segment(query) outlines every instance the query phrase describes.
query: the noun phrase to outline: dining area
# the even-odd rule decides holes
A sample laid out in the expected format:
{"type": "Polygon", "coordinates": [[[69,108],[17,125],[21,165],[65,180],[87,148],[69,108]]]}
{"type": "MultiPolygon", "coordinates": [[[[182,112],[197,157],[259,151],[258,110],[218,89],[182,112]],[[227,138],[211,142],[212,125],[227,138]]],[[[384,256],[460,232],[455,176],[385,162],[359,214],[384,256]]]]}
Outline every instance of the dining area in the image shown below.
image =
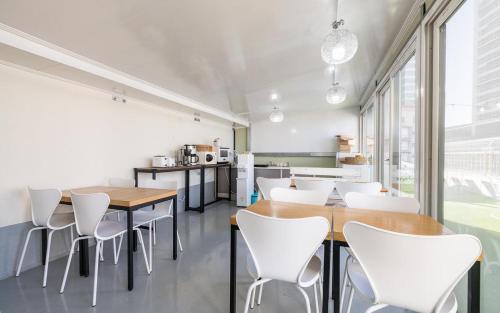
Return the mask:
{"type": "Polygon", "coordinates": [[[64,1],[0,0],[0,313],[201,313],[269,313],[292,312],[317,313],[500,313],[500,57],[500,0],[346,0],[249,2],[240,0],[198,1],[120,0],[72,2],[64,1]]]}
{"type": "MultiPolygon", "coordinates": [[[[332,298],[333,312],[350,312],[354,295],[358,293],[372,304],[365,312],[373,312],[391,305],[418,312],[454,312],[458,306],[452,290],[462,277],[468,275],[468,312],[479,312],[480,290],[480,269],[482,258],[481,242],[478,238],[468,235],[456,235],[449,229],[431,217],[419,214],[421,208],[417,200],[405,197],[391,197],[381,192],[381,183],[333,182],[329,180],[297,180],[292,188],[290,179],[273,179],[257,178],[257,183],[264,198],[248,208],[245,212],[261,219],[262,225],[257,222],[240,229],[240,219],[246,225],[244,214],[239,212],[231,217],[231,250],[230,279],[231,286],[230,313],[236,312],[237,232],[242,230],[244,239],[250,249],[255,268],[270,266],[279,260],[282,253],[280,245],[286,246],[286,236],[292,241],[295,230],[291,227],[288,233],[278,227],[279,223],[299,223],[321,217],[327,226],[313,250],[318,250],[319,244],[323,245],[322,264],[316,269],[317,281],[323,281],[321,293],[314,284],[314,299],[316,312],[328,312],[332,298]],[[345,205],[327,205],[327,198],[335,189],[345,205]],[[463,260],[462,264],[454,272],[442,273],[448,263],[463,260]],[[262,232],[258,236],[261,242],[252,242],[245,232],[262,232]],[[341,272],[341,248],[347,252],[343,276],[341,272]],[[265,220],[276,222],[276,229],[264,229],[265,220]],[[263,253],[258,245],[268,246],[269,251],[263,253]],[[401,293],[395,291],[403,285],[406,290],[401,293]],[[434,284],[440,287],[432,291],[427,290],[434,284]],[[356,249],[366,259],[359,259],[356,249]],[[374,264],[370,264],[371,260],[377,260],[374,264]],[[266,245],[263,240],[269,241],[266,245]]],[[[263,283],[285,274],[271,272],[269,278],[257,272],[254,283],[250,287],[245,304],[245,312],[254,306],[255,294],[260,284],[260,289],[257,304],[261,303],[263,283]]],[[[314,260],[319,260],[317,252],[302,265],[297,284],[300,291],[300,275],[306,275],[314,260]]],[[[313,311],[312,303],[304,292],[307,313],[313,311]]],[[[300,248],[289,242],[292,255],[300,248]]],[[[309,230],[302,230],[302,237],[314,230],[313,224],[309,230]]],[[[280,264],[285,272],[287,260],[281,260],[280,264]]]]}

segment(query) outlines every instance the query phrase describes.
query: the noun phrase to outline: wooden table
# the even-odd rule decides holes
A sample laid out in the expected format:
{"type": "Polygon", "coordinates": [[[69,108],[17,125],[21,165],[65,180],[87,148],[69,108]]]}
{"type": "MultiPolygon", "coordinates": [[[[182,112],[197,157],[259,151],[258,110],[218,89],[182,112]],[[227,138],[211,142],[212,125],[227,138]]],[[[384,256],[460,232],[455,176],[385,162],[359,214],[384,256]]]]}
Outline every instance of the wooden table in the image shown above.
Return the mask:
{"type": "MultiPolygon", "coordinates": [[[[339,313],[340,285],[340,247],[347,247],[348,245],[343,234],[343,225],[350,221],[357,221],[384,229],[403,233],[419,235],[443,235],[452,233],[449,229],[429,216],[404,213],[378,211],[363,209],[341,208],[316,206],[261,200],[247,209],[253,212],[267,216],[285,218],[300,218],[319,215],[324,216],[331,222],[333,219],[333,228],[330,234],[325,238],[325,242],[333,241],[332,297],[334,301],[334,312],[339,313]]],[[[479,303],[480,297],[480,263],[483,257],[480,257],[468,272],[468,313],[480,313],[479,303]]],[[[235,313],[236,259],[236,232],[238,228],[234,214],[230,219],[231,227],[231,242],[230,297],[230,313],[235,313]]],[[[329,269],[330,265],[330,245],[325,243],[324,264],[324,274],[323,295],[329,294],[328,277],[330,277],[329,269]]],[[[324,313],[328,312],[328,297],[324,296],[322,309],[324,313]]]]}
{"type": "Polygon", "coordinates": [[[150,173],[155,181],[158,173],[165,173],[183,171],[185,172],[185,211],[193,210],[202,213],[204,212],[205,206],[224,199],[230,200],[231,192],[231,163],[218,163],[216,164],[193,165],[187,166],[158,167],[134,168],[135,186],[138,186],[139,173],[150,173]],[[200,170],[200,189],[199,193],[200,205],[197,207],[190,207],[189,203],[190,195],[190,170],[200,170]],[[205,197],[205,169],[215,169],[215,200],[206,204],[204,201],[205,197]],[[226,198],[220,197],[218,195],[218,173],[220,167],[228,167],[229,171],[228,194],[230,195],[226,198]]]}
{"type": "MultiPolygon", "coordinates": [[[[176,190],[141,188],[129,188],[102,186],[80,188],[63,191],[61,203],[66,204],[71,204],[71,200],[70,191],[83,194],[103,192],[107,194],[110,198],[110,203],[109,208],[119,210],[127,211],[127,245],[128,249],[127,253],[128,263],[128,290],[132,290],[134,285],[133,276],[133,253],[134,249],[133,222],[133,211],[169,200],[173,200],[173,225],[172,229],[173,259],[177,259],[177,194],[176,190]]],[[[89,276],[88,240],[79,240],[80,254],[80,276],[89,276]]]]}

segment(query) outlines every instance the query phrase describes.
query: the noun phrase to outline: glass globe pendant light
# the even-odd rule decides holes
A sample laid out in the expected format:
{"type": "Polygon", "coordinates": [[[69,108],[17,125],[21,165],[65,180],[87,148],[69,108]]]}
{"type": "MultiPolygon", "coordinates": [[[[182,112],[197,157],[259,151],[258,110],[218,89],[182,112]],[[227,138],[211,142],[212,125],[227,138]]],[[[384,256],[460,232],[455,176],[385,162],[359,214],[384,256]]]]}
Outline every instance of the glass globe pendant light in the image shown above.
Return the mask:
{"type": "Polygon", "coordinates": [[[279,123],[283,121],[284,119],[284,115],[282,111],[276,106],[275,106],[272,111],[269,117],[270,121],[274,123],[279,123]]]}
{"type": "Polygon", "coordinates": [[[328,89],[326,95],[326,101],[331,104],[339,104],[345,101],[347,94],[345,88],[343,87],[338,83],[334,83],[331,88],[328,89]]]}
{"type": "Polygon", "coordinates": [[[339,27],[344,24],[344,20],[339,20],[332,23],[333,30],[326,36],[321,47],[321,55],[323,60],[328,64],[341,64],[346,62],[353,58],[358,48],[358,41],[356,35],[346,29],[340,29],[339,27]]]}

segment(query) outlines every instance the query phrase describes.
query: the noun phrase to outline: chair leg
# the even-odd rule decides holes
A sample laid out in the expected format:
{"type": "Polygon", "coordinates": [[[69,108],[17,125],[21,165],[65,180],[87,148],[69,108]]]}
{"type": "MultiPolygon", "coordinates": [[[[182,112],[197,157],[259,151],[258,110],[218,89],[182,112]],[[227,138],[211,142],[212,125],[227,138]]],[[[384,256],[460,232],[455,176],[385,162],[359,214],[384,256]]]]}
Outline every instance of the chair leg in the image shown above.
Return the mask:
{"type": "Polygon", "coordinates": [[[122,212],[117,212],[117,221],[120,222],[121,220],[120,216],[121,214],[120,213],[122,212]]]}
{"type": "MultiPolygon", "coordinates": [[[[153,245],[156,245],[156,222],[155,220],[152,224],[153,241],[153,245]]],[[[182,252],[182,247],[181,250],[182,252]]]]}
{"type": "Polygon", "coordinates": [[[339,311],[342,312],[343,304],[348,283],[349,278],[347,274],[347,262],[346,260],[345,272],[344,270],[343,284],[340,299],[339,307],[339,311]]]}
{"type": "Polygon", "coordinates": [[[96,301],[97,283],[98,275],[99,261],[99,257],[101,249],[102,243],[104,243],[100,240],[98,240],[96,245],[95,258],[95,268],[94,273],[93,292],[93,296],[92,305],[93,307],[96,306],[96,301]]]}
{"type": "Polygon", "coordinates": [[[323,298],[323,283],[321,277],[319,280],[318,278],[319,291],[321,299],[323,298]]]}
{"type": "Polygon", "coordinates": [[[74,240],[72,241],[71,250],[69,254],[67,263],[63,278],[63,280],[61,286],[60,293],[63,293],[64,291],[68,273],[73,255],[75,253],[73,253],[75,246],[75,245],[78,240],[74,240]]]}
{"type": "Polygon", "coordinates": [[[47,282],[47,278],[48,268],[50,256],[50,250],[51,246],[52,236],[55,230],[50,230],[48,236],[47,247],[46,258],[45,262],[43,280],[42,287],[44,287],[45,289],[47,282]]]}
{"type": "Polygon", "coordinates": [[[141,245],[144,258],[146,266],[147,272],[149,275],[151,272],[151,266],[152,265],[148,264],[147,256],[145,248],[145,246],[142,235],[141,231],[138,229],[136,229],[138,236],[139,241],[141,245]]]}
{"type": "MultiPolygon", "coordinates": [[[[71,225],[70,228],[70,237],[71,243],[73,242],[74,238],[73,225],[71,225]]],[[[73,251],[70,251],[70,253],[73,253],[73,251]]]]}
{"type": "Polygon", "coordinates": [[[315,302],[316,313],[319,313],[318,295],[318,292],[316,283],[314,283],[313,286],[314,290],[314,294],[315,302]]]}
{"type": "Polygon", "coordinates": [[[347,309],[346,313],[350,313],[353,299],[353,297],[355,293],[355,289],[353,286],[350,291],[349,300],[347,309]]]}
{"type": "Polygon", "coordinates": [[[178,232],[178,231],[177,232],[177,237],[179,245],[179,248],[182,253],[183,251],[182,243],[178,232]]]}
{"type": "Polygon", "coordinates": [[[155,222],[151,222],[149,226],[149,234],[148,232],[149,238],[149,265],[150,273],[152,270],[152,253],[153,249],[152,248],[152,244],[155,244],[155,222]]]}
{"type": "Polygon", "coordinates": [[[22,265],[27,247],[31,236],[32,232],[36,230],[43,229],[41,228],[33,228],[29,230],[27,234],[23,248],[19,262],[16,274],[17,277],[18,275],[19,277],[22,266],[22,265]]]}
{"type": "MultiPolygon", "coordinates": [[[[103,242],[101,242],[99,253],[100,257],[100,260],[101,262],[104,261],[103,254],[103,242]]],[[[96,241],[97,243],[97,240],[96,241]]]]}
{"type": "Polygon", "coordinates": [[[119,244],[118,242],[118,247],[115,251],[115,237],[113,240],[113,246],[115,258],[114,259],[114,264],[116,265],[119,259],[121,248],[123,239],[123,235],[124,234],[120,235],[119,244]]]}
{"type": "Polygon", "coordinates": [[[296,287],[299,289],[299,290],[303,295],[305,299],[306,303],[307,313],[311,313],[310,305],[310,301],[308,296],[306,292],[299,286],[296,287]]]}
{"type": "Polygon", "coordinates": [[[247,297],[246,297],[244,313],[248,313],[249,305],[250,307],[250,302],[252,295],[252,293],[256,287],[257,286],[262,283],[260,282],[262,281],[254,281],[249,288],[248,292],[247,293],[247,297]]]}
{"type": "Polygon", "coordinates": [[[255,304],[255,294],[258,287],[259,286],[255,287],[252,291],[250,303],[250,309],[253,309],[255,304]]]}
{"type": "Polygon", "coordinates": [[[261,303],[262,295],[264,284],[265,283],[261,284],[259,290],[259,294],[258,298],[257,303],[259,306],[261,303]]]}

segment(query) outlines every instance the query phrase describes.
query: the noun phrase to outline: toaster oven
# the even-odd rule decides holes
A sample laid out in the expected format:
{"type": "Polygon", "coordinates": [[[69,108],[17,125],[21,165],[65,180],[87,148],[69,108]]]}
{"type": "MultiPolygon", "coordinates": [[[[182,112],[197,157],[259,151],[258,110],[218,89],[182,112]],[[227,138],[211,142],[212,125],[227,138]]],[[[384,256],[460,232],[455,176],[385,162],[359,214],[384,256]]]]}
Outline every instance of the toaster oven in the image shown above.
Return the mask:
{"type": "Polygon", "coordinates": [[[217,164],[217,153],[213,152],[204,151],[202,152],[198,152],[197,154],[199,158],[199,163],[202,164],[217,164]]]}

